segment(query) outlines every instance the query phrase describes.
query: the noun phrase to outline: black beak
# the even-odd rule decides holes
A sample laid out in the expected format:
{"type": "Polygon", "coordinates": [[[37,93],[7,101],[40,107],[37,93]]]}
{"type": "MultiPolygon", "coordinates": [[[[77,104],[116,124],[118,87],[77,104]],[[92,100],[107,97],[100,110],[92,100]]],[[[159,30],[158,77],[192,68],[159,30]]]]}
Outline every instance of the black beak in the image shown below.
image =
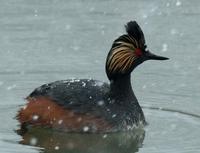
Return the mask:
{"type": "Polygon", "coordinates": [[[146,51],[145,56],[146,56],[146,60],[168,60],[169,58],[161,56],[156,55],[150,52],[151,51],[146,51]]]}

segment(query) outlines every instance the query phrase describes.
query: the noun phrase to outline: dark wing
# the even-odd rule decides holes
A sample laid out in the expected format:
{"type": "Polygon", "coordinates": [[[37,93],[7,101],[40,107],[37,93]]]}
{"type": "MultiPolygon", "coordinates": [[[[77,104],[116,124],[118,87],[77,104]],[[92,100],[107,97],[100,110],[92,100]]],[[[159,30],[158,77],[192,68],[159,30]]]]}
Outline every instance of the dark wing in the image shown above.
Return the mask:
{"type": "Polygon", "coordinates": [[[95,112],[96,115],[101,114],[103,110],[105,110],[106,105],[107,104],[103,103],[107,101],[106,96],[109,91],[109,85],[106,83],[95,80],[91,80],[83,79],[80,80],[76,79],[72,79],[70,80],[66,80],[58,81],[48,84],[43,85],[40,87],[35,89],[29,96],[30,98],[33,97],[42,96],[47,97],[51,99],[57,103],[59,105],[64,106],[62,107],[73,109],[73,111],[80,113],[95,112]]]}

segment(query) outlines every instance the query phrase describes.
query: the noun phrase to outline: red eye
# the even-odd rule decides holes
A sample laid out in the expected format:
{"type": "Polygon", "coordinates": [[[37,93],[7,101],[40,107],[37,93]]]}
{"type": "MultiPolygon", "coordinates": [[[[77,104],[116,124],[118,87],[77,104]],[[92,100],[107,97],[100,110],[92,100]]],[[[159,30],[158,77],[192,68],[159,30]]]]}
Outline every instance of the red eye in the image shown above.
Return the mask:
{"type": "Polygon", "coordinates": [[[143,54],[141,49],[140,48],[136,48],[135,51],[136,56],[139,56],[137,57],[142,56],[142,54],[143,54]]]}

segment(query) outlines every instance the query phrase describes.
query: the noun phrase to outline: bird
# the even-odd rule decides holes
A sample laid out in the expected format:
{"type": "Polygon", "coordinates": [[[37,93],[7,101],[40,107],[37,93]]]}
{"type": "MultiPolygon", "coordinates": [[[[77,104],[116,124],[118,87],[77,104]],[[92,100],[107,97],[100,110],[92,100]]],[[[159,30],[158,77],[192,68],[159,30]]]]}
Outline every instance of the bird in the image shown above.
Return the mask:
{"type": "Polygon", "coordinates": [[[106,59],[105,68],[106,73],[109,80],[109,83],[93,79],[69,79],[56,81],[42,85],[29,94],[26,99],[27,103],[17,113],[16,117],[19,122],[21,129],[27,130],[33,127],[41,127],[68,132],[76,132],[80,133],[84,132],[89,133],[106,133],[122,131],[128,131],[142,125],[143,127],[147,123],[142,109],[133,91],[131,83],[131,72],[139,65],[145,61],[150,60],[166,60],[170,58],[156,55],[148,50],[143,32],[141,28],[136,21],[129,21],[125,26],[126,33],[118,37],[113,43],[106,59]]]}

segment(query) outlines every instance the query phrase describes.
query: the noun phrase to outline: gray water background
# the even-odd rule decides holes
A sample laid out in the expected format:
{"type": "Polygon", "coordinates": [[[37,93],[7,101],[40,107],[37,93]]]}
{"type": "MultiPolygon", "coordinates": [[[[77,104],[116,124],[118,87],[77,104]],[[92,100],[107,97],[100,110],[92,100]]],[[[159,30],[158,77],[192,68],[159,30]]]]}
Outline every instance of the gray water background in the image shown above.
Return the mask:
{"type": "Polygon", "coordinates": [[[125,23],[131,20],[137,20],[143,29],[148,47],[153,52],[170,58],[170,61],[149,61],[144,63],[132,72],[132,84],[136,95],[141,105],[145,107],[153,107],[160,108],[161,110],[144,109],[145,114],[149,125],[145,128],[146,133],[143,145],[139,150],[140,153],[163,153],[167,152],[182,153],[193,153],[200,152],[200,118],[187,115],[176,113],[179,111],[200,116],[200,83],[199,79],[200,73],[200,36],[200,0],[194,0],[127,0],[123,1],[117,0],[102,1],[94,0],[21,0],[16,1],[12,0],[0,0],[0,95],[1,99],[0,104],[0,152],[5,153],[20,152],[39,152],[40,149],[27,145],[17,144],[22,138],[13,131],[17,126],[18,122],[14,118],[14,117],[21,105],[25,104],[24,98],[35,88],[45,83],[70,78],[92,78],[108,82],[104,69],[105,65],[105,59],[114,39],[124,33],[124,27],[125,23]],[[162,108],[176,110],[177,112],[161,111],[162,108]]]}

